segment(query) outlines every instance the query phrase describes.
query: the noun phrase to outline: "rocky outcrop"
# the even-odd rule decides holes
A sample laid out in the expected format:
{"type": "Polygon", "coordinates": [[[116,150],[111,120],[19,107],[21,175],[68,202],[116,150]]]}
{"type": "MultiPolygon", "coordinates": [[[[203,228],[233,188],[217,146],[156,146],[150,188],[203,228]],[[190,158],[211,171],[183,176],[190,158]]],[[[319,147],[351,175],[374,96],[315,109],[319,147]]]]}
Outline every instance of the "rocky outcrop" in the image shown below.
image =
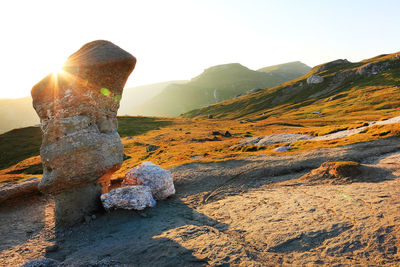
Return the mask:
{"type": "Polygon", "coordinates": [[[144,162],[138,166],[131,169],[125,176],[125,178],[130,184],[134,184],[147,186],[150,188],[153,195],[156,200],[161,200],[175,194],[175,190],[172,177],[170,172],[151,162],[144,162]]]}
{"type": "Polygon", "coordinates": [[[308,140],[313,138],[313,136],[309,135],[299,134],[284,133],[280,134],[276,134],[264,137],[255,144],[258,146],[262,146],[275,144],[284,143],[290,143],[295,142],[301,140],[308,140]]]}
{"type": "Polygon", "coordinates": [[[32,194],[36,194],[40,193],[38,189],[38,185],[40,181],[41,180],[35,177],[31,178],[27,179],[19,183],[9,183],[2,185],[0,185],[0,203],[5,201],[6,200],[14,198],[22,198],[28,196],[32,194]]]}
{"type": "Polygon", "coordinates": [[[351,63],[346,59],[339,59],[332,61],[318,66],[317,68],[316,66],[316,72],[321,72],[329,69],[333,67],[335,67],[339,65],[343,65],[351,63]]]}
{"type": "Polygon", "coordinates": [[[113,189],[108,193],[101,195],[101,200],[103,205],[106,210],[117,209],[138,210],[142,210],[148,207],[153,207],[157,204],[152,195],[151,188],[147,186],[137,185],[135,186],[129,186],[113,189]]]}
{"type": "Polygon", "coordinates": [[[310,75],[312,76],[308,77],[306,81],[307,81],[307,84],[315,84],[322,83],[324,79],[322,79],[324,78],[318,75],[310,75]]]}
{"type": "Polygon", "coordinates": [[[375,75],[387,69],[390,65],[391,64],[387,61],[382,61],[384,62],[371,63],[365,64],[358,68],[356,73],[360,75],[375,75]]]}
{"type": "Polygon", "coordinates": [[[136,61],[134,57],[111,42],[101,40],[88,43],[69,57],[63,67],[63,71],[57,74],[50,74],[32,88],[33,105],[40,118],[43,135],[41,150],[41,157],[43,165],[43,177],[38,188],[43,192],[56,194],[79,187],[92,184],[94,190],[96,181],[103,176],[107,176],[114,171],[118,169],[123,161],[123,147],[117,129],[117,121],[116,117],[123,88],[128,77],[134,68],[136,61]]]}

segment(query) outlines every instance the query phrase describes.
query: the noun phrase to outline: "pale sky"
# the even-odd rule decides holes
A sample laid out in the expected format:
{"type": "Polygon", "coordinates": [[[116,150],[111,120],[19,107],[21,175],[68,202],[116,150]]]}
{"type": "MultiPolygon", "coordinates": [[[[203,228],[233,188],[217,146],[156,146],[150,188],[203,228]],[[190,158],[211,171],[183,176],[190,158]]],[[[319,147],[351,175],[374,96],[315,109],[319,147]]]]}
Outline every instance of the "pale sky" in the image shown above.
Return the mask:
{"type": "Polygon", "coordinates": [[[273,0],[237,0],[161,0],[157,1],[145,0],[131,1],[71,0],[32,1],[0,0],[0,11],[1,38],[0,47],[0,67],[1,79],[0,98],[19,97],[29,96],[32,86],[51,72],[62,66],[67,57],[88,42],[99,39],[109,40],[134,55],[138,59],[136,68],[127,83],[127,87],[173,80],[189,79],[201,73],[204,69],[214,65],[237,62],[252,69],[298,60],[311,66],[340,58],[346,58],[351,61],[357,61],[385,53],[391,53],[400,51],[400,1],[391,0],[273,0]]]}

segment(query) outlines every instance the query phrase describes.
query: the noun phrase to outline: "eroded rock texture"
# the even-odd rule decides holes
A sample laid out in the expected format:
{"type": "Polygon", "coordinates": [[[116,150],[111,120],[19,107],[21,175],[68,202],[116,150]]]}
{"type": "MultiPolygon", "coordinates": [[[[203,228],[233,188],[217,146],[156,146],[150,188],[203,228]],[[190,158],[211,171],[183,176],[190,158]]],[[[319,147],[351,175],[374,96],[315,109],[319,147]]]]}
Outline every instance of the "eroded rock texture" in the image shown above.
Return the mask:
{"type": "Polygon", "coordinates": [[[40,190],[44,192],[57,193],[80,185],[84,185],[95,181],[111,170],[119,168],[123,160],[123,148],[117,130],[117,114],[124,84],[135,66],[136,59],[130,54],[108,41],[95,41],[85,45],[67,59],[62,72],[55,74],[50,74],[32,88],[33,105],[41,120],[41,126],[43,133],[41,156],[44,169],[43,178],[39,185],[40,190]]]}
{"type": "Polygon", "coordinates": [[[123,89],[127,79],[134,68],[136,60],[133,56],[112,43],[107,41],[99,40],[87,44],[69,57],[65,63],[62,71],[56,74],[50,74],[32,88],[33,106],[40,118],[43,137],[40,153],[43,165],[43,177],[38,187],[42,192],[56,194],[56,222],[72,224],[97,208],[102,188],[96,184],[100,178],[109,177],[111,173],[120,167],[123,161],[123,147],[117,129],[117,112],[123,89]],[[83,192],[89,194],[85,197],[76,197],[83,192]],[[71,210],[74,214],[71,218],[71,210]]]}
{"type": "Polygon", "coordinates": [[[165,199],[171,195],[175,194],[175,190],[173,180],[171,173],[167,170],[162,169],[160,166],[155,164],[151,162],[143,162],[142,164],[131,169],[130,171],[126,173],[125,178],[130,184],[135,185],[142,185],[146,186],[150,188],[154,198],[157,200],[165,199]]]}

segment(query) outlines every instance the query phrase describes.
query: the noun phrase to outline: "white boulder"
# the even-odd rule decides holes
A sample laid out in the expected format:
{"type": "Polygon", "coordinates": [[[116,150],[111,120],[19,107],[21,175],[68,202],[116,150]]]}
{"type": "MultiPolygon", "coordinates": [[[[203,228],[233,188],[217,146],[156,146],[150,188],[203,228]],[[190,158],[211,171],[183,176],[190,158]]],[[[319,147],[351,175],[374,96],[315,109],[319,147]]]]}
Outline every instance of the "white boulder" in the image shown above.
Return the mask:
{"type": "Polygon", "coordinates": [[[288,152],[286,151],[290,150],[291,147],[289,146],[281,146],[283,147],[279,147],[272,150],[275,152],[288,152]]]}
{"type": "Polygon", "coordinates": [[[162,169],[161,167],[151,162],[144,162],[138,166],[133,168],[125,175],[125,179],[131,184],[141,185],[150,187],[153,197],[157,200],[161,200],[175,194],[175,190],[171,173],[167,170],[162,169]]]}
{"type": "Polygon", "coordinates": [[[153,197],[150,187],[146,186],[139,186],[129,186],[113,189],[109,192],[101,195],[101,200],[103,205],[106,210],[114,209],[141,210],[145,209],[147,207],[153,207],[157,204],[153,197]]]}
{"type": "Polygon", "coordinates": [[[313,75],[308,78],[307,79],[307,84],[315,84],[322,83],[324,79],[322,79],[324,78],[318,75],[313,75]]]}

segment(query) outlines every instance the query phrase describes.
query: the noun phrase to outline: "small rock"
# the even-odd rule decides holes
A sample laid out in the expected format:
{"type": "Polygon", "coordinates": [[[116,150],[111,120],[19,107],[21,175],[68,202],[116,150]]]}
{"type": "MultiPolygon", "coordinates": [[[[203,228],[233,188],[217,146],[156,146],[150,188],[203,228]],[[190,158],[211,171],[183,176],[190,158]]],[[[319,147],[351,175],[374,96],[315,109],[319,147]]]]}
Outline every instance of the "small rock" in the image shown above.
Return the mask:
{"type": "Polygon", "coordinates": [[[224,135],[226,137],[231,137],[232,136],[230,132],[228,131],[226,131],[224,135]]]}
{"type": "Polygon", "coordinates": [[[153,145],[147,145],[146,148],[146,152],[151,152],[156,150],[160,148],[159,146],[153,145]]]}
{"type": "Polygon", "coordinates": [[[46,253],[51,252],[55,252],[59,250],[59,246],[56,244],[48,246],[45,248],[46,252],[46,253]]]}
{"type": "Polygon", "coordinates": [[[218,131],[212,131],[212,135],[223,135],[218,131]]]}
{"type": "Polygon", "coordinates": [[[171,173],[167,170],[162,169],[161,167],[151,162],[144,162],[138,166],[133,168],[125,175],[125,179],[129,181],[136,182],[137,184],[146,186],[150,187],[153,195],[156,200],[164,199],[171,195],[175,194],[175,190],[173,180],[171,173]]]}
{"type": "Polygon", "coordinates": [[[324,79],[322,79],[324,78],[318,75],[313,75],[308,78],[307,79],[307,84],[317,84],[322,83],[324,79]]]}
{"type": "Polygon", "coordinates": [[[211,114],[209,114],[208,117],[210,119],[212,119],[214,116],[211,114]]]}
{"type": "Polygon", "coordinates": [[[27,262],[22,265],[22,267],[55,267],[59,265],[59,262],[55,260],[48,258],[39,258],[27,262]]]}
{"type": "Polygon", "coordinates": [[[92,220],[95,220],[97,218],[96,215],[93,214],[91,217],[92,220]]]}
{"type": "Polygon", "coordinates": [[[131,136],[127,137],[126,140],[129,140],[134,138],[131,136]]]}
{"type": "Polygon", "coordinates": [[[130,186],[113,189],[109,192],[101,195],[101,200],[105,209],[108,210],[113,209],[142,210],[148,207],[153,207],[157,204],[152,195],[151,188],[148,186],[139,185],[137,186],[130,186]]]}
{"type": "Polygon", "coordinates": [[[282,146],[284,147],[279,147],[272,150],[275,152],[286,152],[292,147],[288,146],[282,146]]]}
{"type": "Polygon", "coordinates": [[[191,134],[191,132],[185,132],[185,134],[191,134]]]}

